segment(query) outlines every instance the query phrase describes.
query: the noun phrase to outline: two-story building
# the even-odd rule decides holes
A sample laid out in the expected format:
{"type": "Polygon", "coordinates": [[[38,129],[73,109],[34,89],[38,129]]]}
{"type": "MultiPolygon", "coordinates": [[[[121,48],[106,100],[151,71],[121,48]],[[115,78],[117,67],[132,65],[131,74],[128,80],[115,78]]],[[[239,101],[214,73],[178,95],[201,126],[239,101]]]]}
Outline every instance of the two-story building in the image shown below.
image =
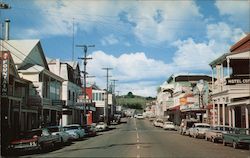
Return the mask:
{"type": "Polygon", "coordinates": [[[212,75],[218,80],[214,81],[213,79],[213,90],[212,94],[213,104],[213,124],[224,125],[228,125],[234,127],[238,127],[249,128],[250,116],[249,110],[250,108],[250,33],[248,35],[236,43],[232,46],[229,53],[224,54],[210,63],[212,70],[212,75]]]}
{"type": "MultiPolygon", "coordinates": [[[[44,54],[41,44],[39,40],[7,40],[4,44],[4,48],[10,51],[16,68],[20,77],[31,82],[33,86],[29,88],[29,95],[27,101],[27,106],[36,106],[38,109],[38,118],[39,126],[58,125],[60,120],[63,103],[62,98],[62,83],[64,79],[50,71],[46,60],[44,54]]],[[[32,120],[31,118],[28,120],[32,120]]]]}

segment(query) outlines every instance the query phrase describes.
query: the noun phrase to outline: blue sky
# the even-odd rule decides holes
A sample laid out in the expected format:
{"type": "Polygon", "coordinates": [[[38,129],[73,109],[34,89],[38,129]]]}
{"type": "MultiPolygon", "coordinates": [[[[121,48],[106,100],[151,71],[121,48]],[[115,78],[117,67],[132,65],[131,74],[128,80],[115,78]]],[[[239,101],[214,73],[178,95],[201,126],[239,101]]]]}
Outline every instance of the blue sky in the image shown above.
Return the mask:
{"type": "MultiPolygon", "coordinates": [[[[105,88],[105,72],[101,69],[104,67],[112,67],[111,75],[113,79],[118,79],[116,90],[122,91],[119,94],[125,94],[130,91],[137,95],[150,96],[156,96],[156,88],[162,84],[172,73],[197,73],[210,74],[211,70],[208,64],[213,60],[222,54],[228,52],[230,46],[250,32],[250,7],[250,0],[237,0],[233,1],[225,0],[216,1],[204,0],[197,1],[185,0],[181,1],[161,0],[154,1],[146,0],[121,0],[117,1],[107,0],[63,0],[59,1],[53,0],[5,0],[4,2],[10,4],[12,8],[9,10],[1,10],[1,21],[8,17],[11,21],[10,39],[40,39],[46,56],[50,58],[59,58],[63,60],[71,60],[72,56],[73,26],[74,22],[74,44],[95,44],[95,48],[89,48],[88,55],[94,59],[89,61],[87,67],[87,72],[97,77],[91,78],[87,82],[94,82],[102,88],[105,88]]],[[[75,60],[84,54],[80,48],[74,47],[75,60]]]]}

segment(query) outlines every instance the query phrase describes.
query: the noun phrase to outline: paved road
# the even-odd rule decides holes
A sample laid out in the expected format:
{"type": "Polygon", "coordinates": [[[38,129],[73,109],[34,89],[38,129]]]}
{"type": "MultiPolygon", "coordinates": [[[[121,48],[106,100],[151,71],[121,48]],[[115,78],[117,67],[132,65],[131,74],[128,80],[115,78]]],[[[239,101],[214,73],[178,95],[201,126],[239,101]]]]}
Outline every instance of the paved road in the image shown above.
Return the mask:
{"type": "Polygon", "coordinates": [[[164,131],[163,129],[154,127],[151,124],[147,119],[143,120],[132,119],[128,119],[126,124],[117,125],[115,129],[105,132],[100,133],[98,136],[81,141],[77,141],[70,145],[50,152],[39,154],[26,155],[21,157],[138,157],[173,157],[208,158],[220,158],[224,157],[226,158],[230,157],[234,158],[250,158],[250,150],[240,149],[234,149],[230,146],[225,147],[221,144],[216,144],[200,139],[196,139],[185,136],[180,135],[175,131],[164,131]]]}

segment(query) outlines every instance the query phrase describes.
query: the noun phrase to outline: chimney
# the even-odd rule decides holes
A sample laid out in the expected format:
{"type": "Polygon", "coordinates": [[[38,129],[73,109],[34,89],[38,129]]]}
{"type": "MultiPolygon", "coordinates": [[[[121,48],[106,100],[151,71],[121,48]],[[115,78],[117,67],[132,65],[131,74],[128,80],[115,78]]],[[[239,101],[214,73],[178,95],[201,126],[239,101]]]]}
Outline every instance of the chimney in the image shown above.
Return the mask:
{"type": "Polygon", "coordinates": [[[5,21],[5,40],[9,40],[9,33],[10,21],[11,20],[7,19],[5,21]]]}

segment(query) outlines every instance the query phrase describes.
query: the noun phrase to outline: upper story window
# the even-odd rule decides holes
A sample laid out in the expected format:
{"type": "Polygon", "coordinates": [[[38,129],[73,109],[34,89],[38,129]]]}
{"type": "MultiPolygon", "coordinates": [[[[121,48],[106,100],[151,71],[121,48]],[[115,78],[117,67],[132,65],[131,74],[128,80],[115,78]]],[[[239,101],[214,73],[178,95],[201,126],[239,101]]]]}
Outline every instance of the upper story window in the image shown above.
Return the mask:
{"type": "Polygon", "coordinates": [[[69,89],[68,92],[68,100],[71,100],[71,93],[69,89]]]}

